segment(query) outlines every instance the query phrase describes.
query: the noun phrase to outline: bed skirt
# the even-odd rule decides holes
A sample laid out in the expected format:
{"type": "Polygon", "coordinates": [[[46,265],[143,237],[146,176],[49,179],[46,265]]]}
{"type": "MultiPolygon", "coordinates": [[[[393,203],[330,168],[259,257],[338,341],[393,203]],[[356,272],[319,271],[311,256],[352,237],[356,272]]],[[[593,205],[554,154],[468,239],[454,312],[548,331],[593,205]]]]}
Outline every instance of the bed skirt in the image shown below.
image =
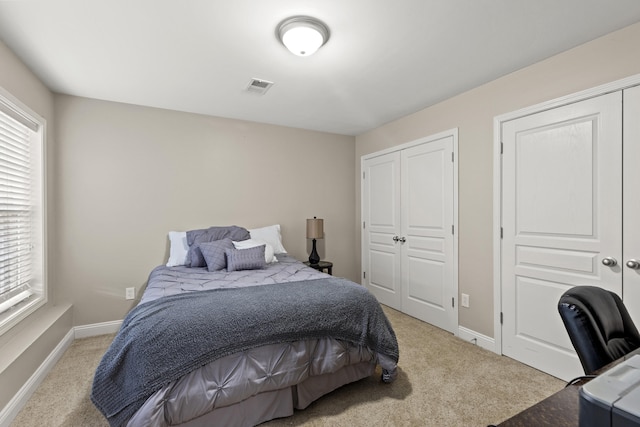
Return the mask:
{"type": "Polygon", "coordinates": [[[291,416],[295,409],[303,409],[322,396],[333,391],[342,386],[368,377],[374,374],[376,362],[362,362],[357,364],[345,366],[335,372],[310,377],[296,385],[277,390],[263,392],[231,405],[215,409],[199,417],[180,424],[169,424],[165,418],[165,414],[162,394],[157,394],[151,397],[145,404],[128,422],[127,427],[155,427],[166,426],[195,427],[214,427],[218,426],[233,427],[251,427],[273,419],[291,416]]]}

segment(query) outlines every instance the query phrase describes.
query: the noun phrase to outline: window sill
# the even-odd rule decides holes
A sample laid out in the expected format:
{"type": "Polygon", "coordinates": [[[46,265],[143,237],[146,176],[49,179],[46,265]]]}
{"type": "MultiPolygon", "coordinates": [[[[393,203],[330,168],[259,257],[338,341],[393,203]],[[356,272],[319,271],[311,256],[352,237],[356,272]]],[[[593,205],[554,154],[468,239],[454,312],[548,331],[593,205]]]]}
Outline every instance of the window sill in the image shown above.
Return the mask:
{"type": "Polygon", "coordinates": [[[35,294],[28,300],[23,302],[17,307],[4,312],[5,313],[0,314],[0,336],[1,336],[32,314],[41,307],[45,305],[47,301],[46,297],[41,294],[35,294]]]}

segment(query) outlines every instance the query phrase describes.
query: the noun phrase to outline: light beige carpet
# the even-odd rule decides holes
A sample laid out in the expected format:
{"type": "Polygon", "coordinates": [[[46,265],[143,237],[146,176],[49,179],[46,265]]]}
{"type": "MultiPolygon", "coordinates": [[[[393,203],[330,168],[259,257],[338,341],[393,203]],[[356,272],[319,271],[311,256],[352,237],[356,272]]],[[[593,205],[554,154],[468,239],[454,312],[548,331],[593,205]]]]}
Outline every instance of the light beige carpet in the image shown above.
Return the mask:
{"type": "MultiPolygon", "coordinates": [[[[391,309],[384,308],[396,332],[400,346],[399,376],[393,384],[382,384],[379,379],[379,374],[341,388],[315,402],[305,410],[296,412],[294,416],[262,424],[267,427],[286,426],[433,426],[441,427],[484,426],[502,421],[559,390],[564,386],[563,382],[508,358],[500,356],[457,338],[437,328],[391,309]]],[[[43,382],[11,425],[13,427],[36,427],[51,426],[77,427],[109,426],[89,400],[93,371],[114,336],[108,335],[76,340],[43,382]]]]}

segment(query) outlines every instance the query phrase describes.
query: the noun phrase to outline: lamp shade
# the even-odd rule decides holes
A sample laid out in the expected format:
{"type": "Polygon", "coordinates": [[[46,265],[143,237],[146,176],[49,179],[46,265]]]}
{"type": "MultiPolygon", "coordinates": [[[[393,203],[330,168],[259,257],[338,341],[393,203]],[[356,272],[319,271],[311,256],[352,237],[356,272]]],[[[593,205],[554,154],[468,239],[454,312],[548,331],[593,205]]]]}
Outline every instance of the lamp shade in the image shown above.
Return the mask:
{"type": "Polygon", "coordinates": [[[306,237],[310,239],[319,239],[323,238],[323,219],[319,219],[315,217],[312,219],[307,219],[306,226],[307,224],[306,233],[306,237]]]}

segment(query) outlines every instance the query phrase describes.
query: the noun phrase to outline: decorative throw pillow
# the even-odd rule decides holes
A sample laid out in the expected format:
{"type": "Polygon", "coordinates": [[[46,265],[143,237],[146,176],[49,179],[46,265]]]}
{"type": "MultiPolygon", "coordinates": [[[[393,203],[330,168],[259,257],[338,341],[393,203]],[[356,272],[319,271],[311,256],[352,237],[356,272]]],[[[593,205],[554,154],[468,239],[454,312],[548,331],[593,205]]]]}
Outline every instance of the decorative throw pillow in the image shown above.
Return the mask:
{"type": "MultiPolygon", "coordinates": [[[[269,243],[273,248],[275,254],[287,253],[287,252],[281,242],[280,224],[275,225],[253,229],[249,229],[250,237],[251,239],[260,240],[269,243]]],[[[235,240],[242,240],[240,239],[232,239],[235,240]]]]}
{"type": "Polygon", "coordinates": [[[231,272],[241,270],[260,269],[265,266],[265,245],[264,245],[254,247],[245,249],[228,249],[225,251],[227,262],[227,271],[231,272]]]}
{"type": "Polygon", "coordinates": [[[226,256],[225,251],[228,249],[235,249],[232,240],[228,238],[224,238],[224,239],[211,242],[202,242],[198,246],[205,260],[209,272],[223,270],[226,266],[226,256]]]}
{"type": "Polygon", "coordinates": [[[265,260],[266,264],[273,263],[279,262],[278,261],[274,254],[274,250],[272,246],[268,243],[263,241],[251,239],[240,241],[233,241],[233,246],[234,244],[235,249],[245,249],[262,245],[266,246],[265,247],[265,260]]]}

